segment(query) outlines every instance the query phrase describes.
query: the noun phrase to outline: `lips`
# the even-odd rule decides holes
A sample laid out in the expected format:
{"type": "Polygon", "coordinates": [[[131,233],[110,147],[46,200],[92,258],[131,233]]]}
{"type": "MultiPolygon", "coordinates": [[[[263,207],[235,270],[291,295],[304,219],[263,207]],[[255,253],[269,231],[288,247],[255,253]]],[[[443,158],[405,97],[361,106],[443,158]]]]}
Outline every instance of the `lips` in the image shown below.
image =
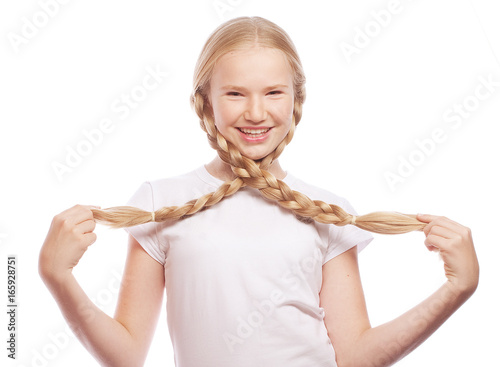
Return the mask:
{"type": "Polygon", "coordinates": [[[256,129],[242,128],[238,128],[239,131],[248,136],[254,138],[262,137],[272,128],[262,128],[256,129]]]}
{"type": "Polygon", "coordinates": [[[272,129],[273,128],[263,128],[243,127],[239,127],[236,129],[240,132],[240,137],[245,141],[249,143],[260,143],[265,141],[269,136],[272,129]]]}

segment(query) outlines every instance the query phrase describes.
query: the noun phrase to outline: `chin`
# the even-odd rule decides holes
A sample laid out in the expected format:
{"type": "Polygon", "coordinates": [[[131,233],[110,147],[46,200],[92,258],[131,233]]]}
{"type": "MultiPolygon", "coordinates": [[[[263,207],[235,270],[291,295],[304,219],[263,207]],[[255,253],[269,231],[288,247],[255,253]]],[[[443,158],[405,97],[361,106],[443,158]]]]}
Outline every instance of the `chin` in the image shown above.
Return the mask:
{"type": "Polygon", "coordinates": [[[253,153],[255,154],[249,154],[242,152],[241,154],[247,158],[251,159],[255,161],[261,160],[262,159],[266,157],[269,153],[267,154],[259,154],[253,153]]]}

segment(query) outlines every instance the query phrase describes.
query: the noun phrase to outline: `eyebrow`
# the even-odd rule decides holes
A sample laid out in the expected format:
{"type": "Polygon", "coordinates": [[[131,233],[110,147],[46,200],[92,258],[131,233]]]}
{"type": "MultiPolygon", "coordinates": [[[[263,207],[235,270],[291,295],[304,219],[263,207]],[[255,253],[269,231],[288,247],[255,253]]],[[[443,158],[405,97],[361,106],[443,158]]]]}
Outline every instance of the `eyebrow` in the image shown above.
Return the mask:
{"type": "MultiPolygon", "coordinates": [[[[247,88],[246,88],[242,86],[231,85],[227,85],[220,88],[223,90],[229,90],[244,91],[248,91],[247,88]]],[[[269,86],[265,88],[263,89],[265,90],[283,89],[287,89],[290,87],[289,86],[282,84],[277,84],[269,86]]]]}

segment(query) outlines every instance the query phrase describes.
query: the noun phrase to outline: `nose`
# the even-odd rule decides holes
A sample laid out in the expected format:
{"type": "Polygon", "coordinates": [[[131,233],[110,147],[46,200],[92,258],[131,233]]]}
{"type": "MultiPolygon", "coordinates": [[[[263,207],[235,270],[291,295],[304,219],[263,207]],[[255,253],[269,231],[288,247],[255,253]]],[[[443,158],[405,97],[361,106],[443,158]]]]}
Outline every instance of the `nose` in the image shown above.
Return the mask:
{"type": "Polygon", "coordinates": [[[252,122],[257,123],[267,120],[267,112],[265,102],[259,97],[255,96],[250,98],[248,102],[246,110],[244,116],[245,119],[252,122]]]}

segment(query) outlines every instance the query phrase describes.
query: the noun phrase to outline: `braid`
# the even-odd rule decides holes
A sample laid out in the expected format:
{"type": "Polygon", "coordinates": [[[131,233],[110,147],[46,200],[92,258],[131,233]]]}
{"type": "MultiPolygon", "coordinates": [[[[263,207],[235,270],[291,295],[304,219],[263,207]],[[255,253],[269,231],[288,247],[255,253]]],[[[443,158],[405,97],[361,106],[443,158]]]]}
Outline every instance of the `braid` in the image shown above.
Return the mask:
{"type": "Polygon", "coordinates": [[[158,222],[181,219],[194,214],[217,203],[246,186],[259,190],[262,196],[277,203],[282,207],[291,211],[302,221],[310,222],[314,220],[318,222],[343,226],[350,224],[371,232],[391,234],[403,233],[415,230],[422,230],[425,224],[417,220],[415,216],[389,212],[378,212],[356,217],[346,212],[339,206],[312,199],[299,192],[290,189],[286,183],[277,178],[267,170],[278,158],[288,143],[292,140],[296,125],[300,122],[302,115],[302,106],[306,98],[305,87],[305,77],[300,59],[293,43],[284,30],[268,20],[258,17],[242,17],[227,21],[218,27],[207,40],[196,65],[193,83],[194,91],[191,97],[191,104],[199,118],[201,127],[206,134],[211,147],[216,150],[221,160],[230,166],[236,178],[221,185],[216,191],[190,201],[181,206],[163,207],[153,213],[129,206],[114,207],[101,210],[93,209],[94,218],[98,221],[116,228],[132,226],[153,221],[158,222]],[[216,128],[213,112],[207,97],[210,86],[210,80],[218,59],[228,52],[242,46],[251,46],[256,44],[281,50],[288,59],[293,73],[294,95],[293,120],[288,134],[274,151],[261,159],[255,161],[242,155],[233,144],[225,139],[216,128]]]}
{"type": "Polygon", "coordinates": [[[205,195],[197,199],[191,200],[181,206],[162,207],[154,212],[154,220],[151,212],[129,206],[120,206],[104,209],[92,209],[94,218],[100,223],[109,225],[114,228],[120,228],[129,227],[154,221],[157,222],[162,222],[170,220],[177,220],[194,214],[221,201],[224,198],[233,194],[239,190],[244,184],[240,177],[234,180],[223,184],[214,192],[205,195]]]}
{"type": "Polygon", "coordinates": [[[415,216],[389,212],[377,212],[361,216],[355,217],[336,205],[317,200],[313,200],[298,191],[291,190],[287,184],[273,175],[267,169],[280,155],[287,144],[292,140],[296,126],[301,118],[303,101],[296,101],[291,127],[287,135],[274,151],[262,159],[255,161],[242,155],[231,142],[227,141],[217,130],[211,111],[202,94],[198,90],[191,99],[192,104],[197,114],[200,118],[200,125],[206,133],[211,147],[215,149],[222,161],[230,165],[233,172],[237,177],[233,180],[223,183],[216,191],[190,201],[181,206],[164,207],[155,211],[153,217],[151,212],[128,206],[113,207],[101,210],[93,209],[94,218],[99,222],[118,228],[138,225],[153,221],[158,222],[181,219],[194,214],[218,203],[225,198],[237,192],[241,187],[248,186],[258,190],[263,197],[276,202],[282,207],[291,211],[301,220],[314,220],[318,222],[340,226],[351,224],[368,231],[386,234],[398,234],[422,229],[425,224],[417,220],[415,216]]]}

